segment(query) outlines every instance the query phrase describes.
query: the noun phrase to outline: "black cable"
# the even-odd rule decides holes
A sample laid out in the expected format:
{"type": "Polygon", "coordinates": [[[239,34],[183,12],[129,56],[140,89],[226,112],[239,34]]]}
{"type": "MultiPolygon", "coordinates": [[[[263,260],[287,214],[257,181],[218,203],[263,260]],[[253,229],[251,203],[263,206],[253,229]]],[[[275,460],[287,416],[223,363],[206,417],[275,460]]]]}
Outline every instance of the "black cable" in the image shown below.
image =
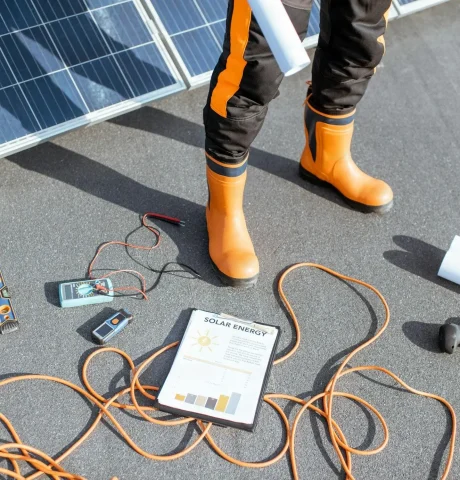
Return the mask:
{"type": "MultiPolygon", "coordinates": [[[[183,270],[165,270],[168,266],[173,264],[178,265],[187,270],[196,278],[201,279],[201,275],[193,268],[188,265],[178,262],[167,262],[160,270],[156,269],[151,265],[149,261],[147,261],[148,269],[155,273],[159,274],[156,280],[150,288],[146,292],[150,292],[154,290],[159,284],[163,275],[167,273],[169,274],[180,273],[188,273],[183,270]]],[[[186,277],[178,275],[182,278],[186,278],[186,277]]]]}

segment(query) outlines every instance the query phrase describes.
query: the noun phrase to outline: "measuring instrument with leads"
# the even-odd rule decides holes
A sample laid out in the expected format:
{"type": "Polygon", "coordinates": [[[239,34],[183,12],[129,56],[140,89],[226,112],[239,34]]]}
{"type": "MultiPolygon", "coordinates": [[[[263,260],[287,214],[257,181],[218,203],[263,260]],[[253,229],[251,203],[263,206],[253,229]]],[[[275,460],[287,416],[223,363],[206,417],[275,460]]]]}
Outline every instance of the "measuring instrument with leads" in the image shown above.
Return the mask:
{"type": "Polygon", "coordinates": [[[59,295],[61,307],[65,308],[109,302],[113,301],[113,286],[112,281],[108,278],[100,279],[76,281],[63,283],[59,285],[59,295]]]}

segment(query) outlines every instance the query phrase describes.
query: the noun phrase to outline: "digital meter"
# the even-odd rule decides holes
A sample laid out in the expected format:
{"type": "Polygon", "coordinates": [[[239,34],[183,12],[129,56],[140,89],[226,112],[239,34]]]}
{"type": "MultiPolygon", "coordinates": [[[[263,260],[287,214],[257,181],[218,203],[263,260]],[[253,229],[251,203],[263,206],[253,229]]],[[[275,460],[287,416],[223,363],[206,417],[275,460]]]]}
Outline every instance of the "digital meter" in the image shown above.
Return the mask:
{"type": "Polygon", "coordinates": [[[109,302],[113,301],[113,286],[112,281],[108,278],[101,279],[77,281],[63,283],[59,285],[59,295],[61,307],[65,308],[109,302]]]}

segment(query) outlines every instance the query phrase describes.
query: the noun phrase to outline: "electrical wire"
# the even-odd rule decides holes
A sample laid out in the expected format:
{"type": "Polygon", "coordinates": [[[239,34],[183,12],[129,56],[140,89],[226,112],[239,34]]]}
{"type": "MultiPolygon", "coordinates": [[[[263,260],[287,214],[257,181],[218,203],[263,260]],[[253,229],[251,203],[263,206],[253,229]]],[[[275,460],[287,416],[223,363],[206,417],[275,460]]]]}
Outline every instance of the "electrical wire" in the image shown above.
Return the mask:
{"type": "Polygon", "coordinates": [[[390,312],[386,300],[376,288],[365,282],[338,273],[322,265],[311,263],[300,263],[287,268],[279,278],[278,289],[280,297],[288,312],[295,331],[295,343],[288,353],[276,360],[273,364],[279,364],[285,361],[295,353],[299,347],[301,336],[298,319],[284,291],[283,285],[286,278],[291,272],[300,268],[316,268],[343,280],[363,286],[375,293],[382,303],[385,311],[385,321],[376,334],[349,353],[329,382],[324,391],[307,400],[286,394],[271,393],[264,396],[264,401],[274,409],[281,418],[286,432],[286,439],[282,448],[267,461],[257,462],[246,462],[229,455],[220,448],[210,433],[212,424],[190,418],[177,418],[170,421],[152,417],[149,413],[155,411],[154,407],[139,405],[137,397],[139,393],[150,400],[155,400],[155,395],[148,392],[157,392],[159,387],[142,385],[139,380],[141,374],[157,358],[165,352],[177,347],[180,342],[174,342],[161,348],[150,356],[137,369],[131,357],[121,350],[111,347],[104,347],[93,352],[83,364],[82,377],[85,389],[60,378],[43,375],[25,375],[8,378],[0,381],[0,388],[12,383],[34,381],[50,381],[69,387],[94,404],[99,410],[98,416],[82,436],[57,458],[53,459],[45,453],[22,442],[19,436],[5,415],[0,414],[0,420],[9,432],[13,442],[0,444],[0,458],[8,459],[11,469],[0,468],[0,473],[12,478],[22,480],[33,480],[43,475],[53,479],[86,480],[82,477],[66,471],[60,464],[91,435],[104,416],[110,421],[131,448],[144,457],[157,461],[165,461],[178,459],[190,452],[202,441],[206,439],[211,448],[220,456],[233,464],[249,468],[262,468],[272,465],[282,459],[289,450],[293,480],[299,480],[299,474],[296,459],[296,432],[301,419],[306,410],[311,410],[326,419],[330,438],[341,465],[346,475],[345,480],[357,480],[352,473],[352,455],[365,456],[373,455],[382,451],[388,443],[389,434],[387,425],[383,417],[376,408],[363,399],[355,395],[337,390],[337,382],[345,376],[355,372],[370,371],[377,371],[389,376],[410,393],[436,400],[443,404],[450,413],[452,422],[449,450],[441,480],[447,479],[454,456],[456,436],[456,415],[454,409],[447,400],[437,395],[417,390],[409,386],[392,372],[380,366],[369,365],[347,368],[351,359],[378,339],[386,329],[390,320],[390,312]],[[110,408],[134,410],[147,421],[154,424],[166,426],[180,425],[196,421],[200,432],[188,446],[179,452],[169,455],[158,455],[147,452],[136,444],[111,413],[110,408]],[[371,450],[361,450],[350,447],[341,428],[333,418],[333,409],[335,400],[340,397],[353,400],[369,410],[377,417],[383,429],[384,439],[380,446],[371,450]],[[88,379],[88,369],[92,359],[98,355],[109,352],[116,353],[125,359],[129,366],[133,376],[130,386],[122,389],[109,399],[105,398],[92,387],[88,379]],[[275,400],[287,400],[301,406],[291,425],[283,410],[275,400]],[[32,474],[25,476],[21,474],[20,462],[24,462],[36,471],[32,474]],[[118,399],[129,392],[131,403],[120,403],[118,399]],[[315,405],[318,401],[322,401],[322,408],[315,405]]]}
{"type": "Polygon", "coordinates": [[[158,228],[152,226],[147,223],[148,219],[157,219],[181,227],[185,227],[185,222],[177,218],[151,212],[143,214],[141,222],[143,227],[147,228],[154,235],[155,239],[153,245],[149,246],[132,244],[127,242],[117,241],[109,241],[100,245],[89,265],[87,274],[90,279],[104,279],[122,273],[128,273],[133,275],[140,280],[141,289],[131,286],[119,287],[115,287],[110,290],[101,285],[97,285],[95,288],[98,294],[111,294],[115,297],[128,297],[135,298],[140,295],[143,299],[148,300],[147,292],[152,291],[159,282],[164,273],[170,273],[172,272],[164,269],[170,264],[175,263],[191,271],[197,278],[201,278],[200,274],[190,266],[176,262],[169,262],[160,270],[155,270],[148,262],[148,268],[159,275],[153,287],[147,290],[146,277],[136,270],[128,269],[113,270],[101,276],[94,277],[94,266],[102,251],[109,246],[117,245],[140,250],[148,251],[148,258],[153,250],[159,247],[161,240],[161,234],[158,228]],[[117,292],[123,292],[128,290],[137,293],[126,294],[117,292]]]}

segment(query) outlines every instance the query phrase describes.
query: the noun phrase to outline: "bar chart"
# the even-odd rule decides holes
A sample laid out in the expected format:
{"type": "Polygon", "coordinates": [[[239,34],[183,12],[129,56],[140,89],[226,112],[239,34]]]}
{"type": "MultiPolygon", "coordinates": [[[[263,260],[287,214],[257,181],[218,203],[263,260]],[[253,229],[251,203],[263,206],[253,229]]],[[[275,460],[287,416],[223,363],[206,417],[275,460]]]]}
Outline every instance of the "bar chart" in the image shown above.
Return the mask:
{"type": "Polygon", "coordinates": [[[175,399],[188,404],[195,405],[214,411],[233,415],[236,413],[238,405],[241,399],[241,394],[234,392],[229,395],[219,395],[218,398],[208,397],[189,393],[185,395],[177,393],[175,399]]]}

